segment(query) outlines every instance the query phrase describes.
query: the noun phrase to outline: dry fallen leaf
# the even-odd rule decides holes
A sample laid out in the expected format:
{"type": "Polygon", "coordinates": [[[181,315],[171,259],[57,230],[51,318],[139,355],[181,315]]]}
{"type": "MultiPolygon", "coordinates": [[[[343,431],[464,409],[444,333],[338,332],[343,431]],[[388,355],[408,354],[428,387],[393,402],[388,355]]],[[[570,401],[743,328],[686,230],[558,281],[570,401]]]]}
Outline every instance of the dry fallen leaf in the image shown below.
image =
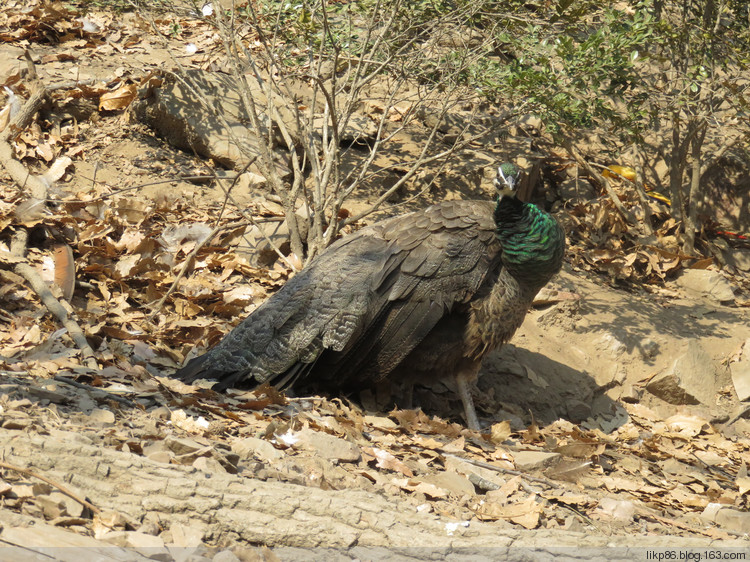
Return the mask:
{"type": "Polygon", "coordinates": [[[129,106],[130,104],[135,98],[137,94],[137,86],[134,84],[126,84],[128,83],[122,85],[115,90],[104,94],[100,98],[99,105],[98,107],[99,111],[107,111],[123,109],[129,106]]]}
{"type": "Polygon", "coordinates": [[[491,431],[490,440],[495,444],[500,444],[506,441],[510,436],[512,431],[511,430],[510,421],[506,421],[508,420],[502,422],[493,424],[491,427],[491,431]]]}
{"type": "Polygon", "coordinates": [[[400,461],[392,454],[382,449],[376,448],[363,448],[362,452],[364,460],[374,459],[378,468],[395,471],[400,473],[410,478],[413,477],[413,473],[404,463],[400,461]]]}
{"type": "Polygon", "coordinates": [[[564,456],[578,458],[589,458],[595,455],[600,455],[606,450],[606,443],[573,442],[554,448],[554,452],[559,453],[564,456]]]}
{"type": "Polygon", "coordinates": [[[408,478],[402,479],[393,479],[393,483],[405,491],[421,493],[433,499],[440,499],[445,498],[449,495],[448,491],[435,485],[408,478]]]}

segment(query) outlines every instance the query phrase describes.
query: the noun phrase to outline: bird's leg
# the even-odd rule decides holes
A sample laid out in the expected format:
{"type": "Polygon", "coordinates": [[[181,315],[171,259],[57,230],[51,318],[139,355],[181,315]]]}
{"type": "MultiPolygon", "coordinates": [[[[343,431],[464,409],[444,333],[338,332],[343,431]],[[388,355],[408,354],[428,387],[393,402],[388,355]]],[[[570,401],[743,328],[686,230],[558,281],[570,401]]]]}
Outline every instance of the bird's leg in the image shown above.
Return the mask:
{"type": "Polygon", "coordinates": [[[479,431],[480,427],[477,415],[474,406],[473,399],[471,395],[471,385],[476,379],[480,364],[478,363],[475,365],[467,366],[460,370],[456,375],[456,381],[458,392],[464,407],[466,420],[469,428],[475,430],[479,431]]]}

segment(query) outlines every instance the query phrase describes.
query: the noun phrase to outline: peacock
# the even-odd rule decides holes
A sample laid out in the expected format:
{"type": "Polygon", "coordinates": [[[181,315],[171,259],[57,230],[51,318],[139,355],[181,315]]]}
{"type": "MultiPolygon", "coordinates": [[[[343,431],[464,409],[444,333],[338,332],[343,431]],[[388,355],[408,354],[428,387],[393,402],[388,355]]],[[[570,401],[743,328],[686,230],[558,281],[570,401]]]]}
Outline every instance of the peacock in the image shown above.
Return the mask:
{"type": "Polygon", "coordinates": [[[213,390],[269,384],[287,389],[299,381],[313,382],[317,387],[333,390],[350,390],[385,378],[454,377],[469,428],[480,429],[471,394],[483,357],[509,340],[520,326],[537,293],[561,267],[565,248],[565,233],[552,215],[516,197],[520,170],[514,163],[500,164],[494,183],[497,190],[496,201],[459,200],[445,201],[415,212],[383,220],[342,238],[327,248],[205,354],[194,358],[173,375],[188,383],[200,378],[217,380],[213,390]]]}

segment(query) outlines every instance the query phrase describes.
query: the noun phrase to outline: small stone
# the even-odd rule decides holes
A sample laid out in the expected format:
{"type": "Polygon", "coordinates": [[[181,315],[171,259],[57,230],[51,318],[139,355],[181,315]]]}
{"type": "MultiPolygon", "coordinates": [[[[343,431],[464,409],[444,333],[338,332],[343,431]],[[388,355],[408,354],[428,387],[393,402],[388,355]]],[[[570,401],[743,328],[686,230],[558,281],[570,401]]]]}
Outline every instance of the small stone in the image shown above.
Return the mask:
{"type": "Polygon", "coordinates": [[[383,416],[368,415],[364,416],[364,423],[372,426],[377,429],[384,430],[398,430],[398,425],[394,421],[389,418],[383,416]]]}
{"type": "Polygon", "coordinates": [[[324,433],[309,429],[305,429],[297,434],[300,443],[306,444],[315,450],[317,454],[323,458],[343,462],[359,462],[361,455],[359,447],[355,444],[340,438],[324,433]]]}
{"type": "Polygon", "coordinates": [[[66,404],[72,400],[67,396],[50,388],[32,387],[34,386],[28,388],[28,392],[38,398],[57,404],[66,404]]]}
{"type": "Polygon", "coordinates": [[[219,461],[211,457],[199,457],[193,462],[192,466],[199,470],[206,472],[215,473],[222,473],[226,471],[219,461]]]}
{"type": "Polygon", "coordinates": [[[157,408],[148,413],[154,418],[165,420],[169,420],[171,416],[171,411],[165,406],[161,406],[157,408]]]}
{"type": "Polygon", "coordinates": [[[527,471],[548,466],[555,461],[560,458],[560,454],[551,452],[541,451],[520,451],[515,453],[514,460],[514,464],[518,470],[527,471]]]}
{"type": "Polygon", "coordinates": [[[627,351],[627,346],[615,335],[611,333],[604,333],[601,337],[596,340],[595,344],[598,349],[610,355],[614,358],[618,357],[627,351]]]}
{"type": "Polygon", "coordinates": [[[88,417],[90,423],[98,425],[113,425],[115,422],[115,414],[109,410],[96,408],[90,413],[88,417]]]}
{"type": "Polygon", "coordinates": [[[629,384],[623,388],[621,393],[620,398],[623,402],[634,404],[639,402],[641,397],[641,391],[633,386],[629,384]]]}
{"type": "Polygon", "coordinates": [[[164,443],[167,448],[176,455],[184,455],[194,453],[204,448],[204,446],[189,438],[178,438],[169,436],[164,439],[164,443]]]}
{"type": "Polygon", "coordinates": [[[147,458],[155,462],[169,464],[172,458],[172,454],[169,451],[163,450],[161,451],[155,451],[146,455],[146,459],[147,458]]]}
{"type": "Polygon", "coordinates": [[[269,463],[277,460],[283,457],[284,453],[275,448],[272,444],[265,440],[252,437],[240,439],[233,442],[230,449],[242,459],[247,460],[252,460],[257,459],[269,463]]]}
{"type": "Polygon", "coordinates": [[[37,506],[42,510],[46,519],[55,519],[66,514],[65,505],[61,502],[47,496],[38,496],[36,499],[37,506]]]}
{"type": "Polygon", "coordinates": [[[730,303],[734,301],[735,296],[731,285],[718,271],[693,269],[685,269],[675,281],[678,286],[682,288],[688,293],[708,298],[718,303],[730,303]]]}
{"type": "Polygon", "coordinates": [[[710,405],[714,403],[717,390],[717,381],[719,374],[717,366],[697,340],[688,340],[687,351],[677,358],[671,369],[667,372],[654,378],[646,387],[649,392],[669,403],[677,405],[700,404],[710,405]]]}
{"type": "Polygon", "coordinates": [[[179,524],[174,524],[170,527],[170,531],[173,544],[169,546],[175,546],[185,548],[193,548],[198,546],[201,544],[204,534],[202,530],[198,528],[179,524]]]}
{"type": "Polygon", "coordinates": [[[744,249],[729,249],[724,252],[728,262],[744,272],[750,272],[750,250],[744,249]]]}
{"type": "Polygon", "coordinates": [[[27,428],[32,425],[32,420],[29,418],[10,418],[2,421],[2,428],[12,430],[22,430],[27,428]]]}
{"type": "Polygon", "coordinates": [[[475,489],[473,484],[465,477],[455,472],[447,471],[434,474],[420,479],[423,482],[434,485],[458,496],[471,495],[475,495],[475,489]]]}
{"type": "Polygon", "coordinates": [[[100,539],[108,543],[121,547],[136,548],[146,548],[150,549],[159,548],[164,548],[164,541],[159,537],[137,531],[111,531],[101,536],[100,539]]]}
{"type": "MultiPolygon", "coordinates": [[[[48,497],[53,501],[62,504],[64,507],[64,511],[68,516],[75,517],[81,517],[83,513],[84,509],[83,505],[79,502],[60,492],[51,492],[48,497]]],[[[85,494],[78,493],[81,498],[85,494]]]]}
{"type": "Polygon", "coordinates": [[[455,457],[447,456],[445,460],[445,466],[446,470],[455,472],[462,475],[466,476],[473,485],[481,490],[494,490],[500,488],[504,482],[497,472],[484,468],[473,465],[455,457]]]}
{"type": "Polygon", "coordinates": [[[735,361],[730,362],[729,366],[733,384],[739,400],[744,401],[750,399],[750,338],[744,342],[741,353],[738,353],[735,361]]]}
{"type": "MultiPolygon", "coordinates": [[[[128,560],[133,558],[127,556],[128,552],[120,552],[110,546],[106,555],[101,552],[102,544],[97,539],[43,523],[38,523],[32,526],[24,527],[5,527],[2,531],[2,537],[5,544],[35,546],[43,546],[47,549],[58,549],[66,552],[65,559],[74,559],[70,554],[75,552],[81,560],[98,559],[102,559],[106,556],[112,559],[128,560]]],[[[30,557],[26,560],[38,560],[41,556],[32,551],[28,551],[26,555],[30,557]]]]}
{"type": "Polygon", "coordinates": [[[600,500],[597,512],[616,521],[629,522],[633,520],[636,510],[636,508],[633,502],[625,500],[618,500],[605,497],[600,500]]]}
{"type": "Polygon", "coordinates": [[[715,523],[721,528],[736,532],[743,534],[750,534],[750,513],[734,510],[717,503],[709,503],[701,514],[700,518],[706,521],[715,523]]]}
{"type": "Polygon", "coordinates": [[[144,456],[148,456],[157,452],[167,451],[168,453],[169,449],[163,440],[155,440],[150,442],[146,445],[142,447],[143,452],[144,456]]]}
{"type": "Polygon", "coordinates": [[[17,484],[11,486],[10,494],[11,494],[17,498],[33,498],[36,494],[33,486],[28,484],[17,484]]]}
{"type": "Polygon", "coordinates": [[[91,397],[86,394],[83,394],[76,397],[75,400],[76,405],[75,408],[79,411],[84,413],[93,411],[96,407],[96,402],[91,397]]]}
{"type": "Polygon", "coordinates": [[[236,188],[237,188],[243,192],[253,192],[265,189],[267,182],[266,178],[263,176],[249,171],[238,175],[236,188]]]}

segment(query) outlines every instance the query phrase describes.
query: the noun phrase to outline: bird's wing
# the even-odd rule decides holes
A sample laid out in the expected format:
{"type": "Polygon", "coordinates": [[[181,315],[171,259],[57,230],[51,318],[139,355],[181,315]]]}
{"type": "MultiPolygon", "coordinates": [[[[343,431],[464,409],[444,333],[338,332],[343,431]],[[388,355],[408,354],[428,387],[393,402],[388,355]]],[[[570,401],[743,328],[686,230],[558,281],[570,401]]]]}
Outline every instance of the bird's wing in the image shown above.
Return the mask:
{"type": "Polygon", "coordinates": [[[372,298],[361,333],[351,339],[341,353],[327,354],[326,361],[333,364],[329,370],[320,369],[322,378],[351,378],[383,377],[399,364],[455,305],[470,301],[488,277],[500,266],[500,246],[495,236],[495,227],[492,215],[494,204],[490,202],[468,201],[452,201],[433,206],[421,213],[383,224],[382,236],[389,244],[385,266],[371,277],[372,298]]]}
{"type": "Polygon", "coordinates": [[[312,369],[323,353],[327,368],[316,371],[322,379],[348,379],[353,376],[352,369],[370,361],[381,364],[377,375],[384,376],[416,346],[455,303],[469,301],[499,258],[499,246],[494,235],[491,202],[453,201],[433,206],[424,211],[383,221],[340,240],[326,250],[232,331],[215,348],[188,363],[176,376],[187,381],[203,378],[218,379],[217,389],[268,381],[274,384],[290,383],[312,369]]]}
{"type": "Polygon", "coordinates": [[[199,378],[214,379],[220,381],[213,387],[218,390],[243,384],[251,385],[269,382],[273,384],[290,383],[309,369],[324,349],[341,350],[356,332],[360,331],[372,297],[368,279],[381,265],[388,250],[387,242],[364,229],[351,236],[338,241],[315,259],[236,327],[215,347],[203,355],[193,359],[174,375],[188,383],[199,378]]]}

